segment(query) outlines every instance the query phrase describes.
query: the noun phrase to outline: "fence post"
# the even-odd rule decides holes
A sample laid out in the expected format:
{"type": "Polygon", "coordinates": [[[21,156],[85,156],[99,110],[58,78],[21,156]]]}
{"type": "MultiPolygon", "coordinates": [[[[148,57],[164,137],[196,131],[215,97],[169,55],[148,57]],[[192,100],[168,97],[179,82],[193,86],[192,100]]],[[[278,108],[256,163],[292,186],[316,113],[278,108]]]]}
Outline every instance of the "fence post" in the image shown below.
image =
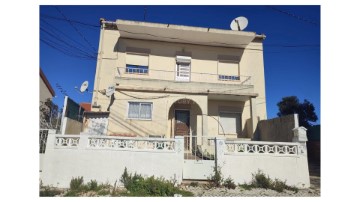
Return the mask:
{"type": "Polygon", "coordinates": [[[307,152],[306,143],[308,141],[307,136],[307,129],[305,127],[299,126],[301,127],[297,127],[293,129],[292,128],[294,135],[292,141],[294,142],[298,142],[300,143],[299,150],[299,154],[307,156],[307,152]]]}
{"type": "Polygon", "coordinates": [[[175,146],[175,151],[177,155],[179,166],[178,166],[179,168],[177,174],[175,174],[174,178],[175,178],[177,183],[180,184],[181,184],[182,180],[182,175],[184,164],[184,136],[175,136],[175,143],[174,148],[175,146]]]}
{"type": "Polygon", "coordinates": [[[216,170],[218,166],[222,167],[225,163],[224,155],[225,145],[225,138],[223,137],[216,137],[215,140],[215,168],[216,170]]]}

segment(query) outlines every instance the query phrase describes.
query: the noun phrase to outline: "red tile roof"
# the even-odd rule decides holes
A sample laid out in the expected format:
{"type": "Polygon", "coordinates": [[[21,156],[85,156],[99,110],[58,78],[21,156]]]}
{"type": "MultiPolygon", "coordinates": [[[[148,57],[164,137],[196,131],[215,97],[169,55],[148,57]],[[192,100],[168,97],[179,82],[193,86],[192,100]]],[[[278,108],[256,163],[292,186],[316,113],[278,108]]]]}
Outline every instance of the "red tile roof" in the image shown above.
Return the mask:
{"type": "Polygon", "coordinates": [[[91,103],[86,103],[82,102],[84,103],[80,103],[80,105],[83,109],[84,108],[85,111],[91,111],[91,103]]]}

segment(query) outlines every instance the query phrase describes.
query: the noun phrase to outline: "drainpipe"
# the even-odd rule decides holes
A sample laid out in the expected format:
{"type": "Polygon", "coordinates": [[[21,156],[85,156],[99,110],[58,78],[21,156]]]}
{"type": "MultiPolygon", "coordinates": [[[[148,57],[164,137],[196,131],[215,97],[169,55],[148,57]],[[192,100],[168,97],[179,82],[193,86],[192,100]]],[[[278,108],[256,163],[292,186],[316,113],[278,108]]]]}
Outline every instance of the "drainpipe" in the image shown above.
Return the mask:
{"type": "Polygon", "coordinates": [[[103,35],[103,34],[105,26],[104,25],[105,19],[101,18],[100,21],[101,27],[100,34],[100,38],[98,52],[97,59],[97,63],[95,77],[94,92],[95,90],[94,97],[92,105],[92,108],[98,107],[98,102],[97,104],[99,91],[100,76],[100,72],[102,60],[103,41],[104,36],[103,35]]]}

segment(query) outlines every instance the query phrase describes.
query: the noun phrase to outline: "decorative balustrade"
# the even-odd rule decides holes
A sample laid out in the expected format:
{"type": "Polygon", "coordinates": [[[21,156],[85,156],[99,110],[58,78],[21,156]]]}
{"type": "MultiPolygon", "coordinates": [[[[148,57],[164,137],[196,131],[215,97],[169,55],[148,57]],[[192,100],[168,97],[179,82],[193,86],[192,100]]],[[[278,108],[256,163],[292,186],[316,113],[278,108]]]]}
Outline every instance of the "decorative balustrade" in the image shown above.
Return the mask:
{"type": "Polygon", "coordinates": [[[104,149],[127,150],[136,150],[157,151],[175,151],[175,140],[168,139],[150,138],[136,138],[102,137],[89,137],[88,139],[88,143],[87,147],[89,148],[96,149],[104,149]]]}
{"type": "Polygon", "coordinates": [[[296,143],[279,143],[271,142],[249,141],[227,141],[225,142],[226,146],[226,154],[253,154],[260,155],[258,154],[279,155],[298,155],[300,144],[296,143]]]}
{"type": "Polygon", "coordinates": [[[58,136],[56,137],[55,138],[55,146],[59,148],[77,148],[79,144],[80,138],[79,136],[68,136],[70,137],[64,136],[58,136]]]}

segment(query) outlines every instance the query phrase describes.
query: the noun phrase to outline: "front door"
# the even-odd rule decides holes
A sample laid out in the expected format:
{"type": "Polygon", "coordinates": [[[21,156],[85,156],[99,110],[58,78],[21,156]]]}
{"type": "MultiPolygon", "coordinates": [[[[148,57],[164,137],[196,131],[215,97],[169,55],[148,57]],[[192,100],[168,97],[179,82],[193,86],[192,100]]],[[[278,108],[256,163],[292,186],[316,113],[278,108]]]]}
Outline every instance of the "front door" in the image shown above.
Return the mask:
{"type": "Polygon", "coordinates": [[[175,136],[184,136],[184,138],[185,150],[189,150],[190,136],[189,138],[190,132],[190,111],[188,110],[175,110],[175,136]]]}

